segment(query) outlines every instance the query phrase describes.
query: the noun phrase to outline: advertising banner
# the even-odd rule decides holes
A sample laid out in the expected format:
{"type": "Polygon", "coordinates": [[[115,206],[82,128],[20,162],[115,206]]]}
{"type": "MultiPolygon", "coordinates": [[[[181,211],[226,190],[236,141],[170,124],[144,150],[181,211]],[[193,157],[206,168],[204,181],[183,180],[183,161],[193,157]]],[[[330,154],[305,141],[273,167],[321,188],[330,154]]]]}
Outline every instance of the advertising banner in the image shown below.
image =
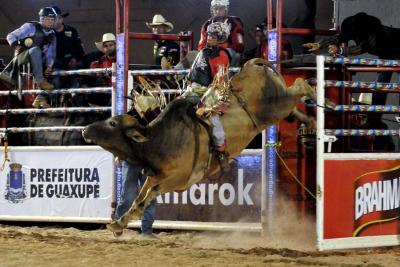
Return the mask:
{"type": "Polygon", "coordinates": [[[325,160],[324,185],[324,239],[344,238],[353,237],[368,237],[384,235],[400,235],[400,159],[370,159],[348,160],[325,160]]]}
{"type": "Polygon", "coordinates": [[[261,210],[261,152],[257,155],[251,155],[241,154],[231,165],[231,170],[227,173],[220,177],[220,174],[206,179],[197,184],[192,185],[189,189],[181,193],[169,193],[162,195],[157,198],[156,213],[156,220],[190,221],[203,222],[260,222],[261,210]]]}
{"type": "MultiPolygon", "coordinates": [[[[59,148],[54,149],[33,147],[25,149],[21,148],[10,149],[10,162],[6,163],[5,167],[0,173],[0,221],[3,216],[43,217],[60,217],[102,218],[109,219],[111,214],[113,163],[113,156],[99,147],[59,148]]],[[[4,162],[4,153],[0,154],[0,162],[4,162]]]]}

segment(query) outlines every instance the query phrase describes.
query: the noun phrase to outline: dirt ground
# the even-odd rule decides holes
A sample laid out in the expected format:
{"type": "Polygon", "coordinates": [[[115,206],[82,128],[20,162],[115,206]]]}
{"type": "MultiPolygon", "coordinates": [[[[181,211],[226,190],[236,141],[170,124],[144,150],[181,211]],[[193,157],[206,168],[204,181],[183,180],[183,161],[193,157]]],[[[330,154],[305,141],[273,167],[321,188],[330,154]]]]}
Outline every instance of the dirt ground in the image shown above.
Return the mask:
{"type": "Polygon", "coordinates": [[[186,232],[158,232],[156,240],[143,240],[136,230],[127,230],[121,238],[116,239],[106,230],[84,230],[80,229],[54,226],[49,227],[4,225],[0,225],[0,266],[83,266],[87,267],[114,266],[277,266],[393,266],[400,266],[400,247],[341,251],[319,252],[315,250],[312,237],[301,235],[282,235],[278,234],[271,238],[262,238],[258,235],[247,233],[186,232]]]}

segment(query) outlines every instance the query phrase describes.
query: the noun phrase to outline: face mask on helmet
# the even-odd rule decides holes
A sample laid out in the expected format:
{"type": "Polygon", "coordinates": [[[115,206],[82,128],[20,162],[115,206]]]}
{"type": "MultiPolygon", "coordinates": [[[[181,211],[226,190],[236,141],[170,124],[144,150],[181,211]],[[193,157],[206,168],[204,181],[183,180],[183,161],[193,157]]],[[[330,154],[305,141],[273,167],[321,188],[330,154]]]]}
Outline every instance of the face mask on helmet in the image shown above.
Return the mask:
{"type": "Polygon", "coordinates": [[[55,20],[57,16],[57,14],[55,10],[53,8],[49,7],[45,7],[40,10],[38,14],[39,16],[39,20],[43,27],[47,29],[50,29],[54,27],[55,20]]]}
{"type": "Polygon", "coordinates": [[[211,17],[216,18],[222,17],[226,17],[228,14],[229,0],[212,0],[210,9],[211,17]]]}
{"type": "Polygon", "coordinates": [[[220,43],[224,42],[227,40],[230,33],[230,30],[227,24],[220,22],[216,22],[211,24],[207,27],[207,35],[212,37],[218,41],[220,43]]]}

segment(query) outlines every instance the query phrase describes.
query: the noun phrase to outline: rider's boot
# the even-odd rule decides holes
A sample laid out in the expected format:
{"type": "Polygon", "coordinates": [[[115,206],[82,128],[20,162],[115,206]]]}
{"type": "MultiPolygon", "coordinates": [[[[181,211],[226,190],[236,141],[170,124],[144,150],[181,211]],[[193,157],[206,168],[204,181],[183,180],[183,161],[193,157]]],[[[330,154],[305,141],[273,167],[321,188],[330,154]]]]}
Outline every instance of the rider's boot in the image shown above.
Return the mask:
{"type": "Polygon", "coordinates": [[[215,149],[216,157],[220,165],[222,173],[223,172],[228,172],[230,169],[229,160],[229,156],[227,152],[225,151],[226,145],[226,140],[224,144],[224,145],[216,147],[215,149]]]}

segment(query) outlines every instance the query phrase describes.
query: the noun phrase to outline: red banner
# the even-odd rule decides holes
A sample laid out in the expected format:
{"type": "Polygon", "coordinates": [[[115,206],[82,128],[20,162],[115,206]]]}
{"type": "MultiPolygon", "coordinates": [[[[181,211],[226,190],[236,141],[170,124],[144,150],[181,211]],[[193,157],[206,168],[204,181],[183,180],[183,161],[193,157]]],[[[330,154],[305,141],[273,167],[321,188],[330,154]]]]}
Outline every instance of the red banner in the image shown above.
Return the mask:
{"type": "Polygon", "coordinates": [[[400,160],[325,160],[324,195],[324,239],[337,238],[342,238],[360,236],[395,235],[400,234],[400,160]]]}

